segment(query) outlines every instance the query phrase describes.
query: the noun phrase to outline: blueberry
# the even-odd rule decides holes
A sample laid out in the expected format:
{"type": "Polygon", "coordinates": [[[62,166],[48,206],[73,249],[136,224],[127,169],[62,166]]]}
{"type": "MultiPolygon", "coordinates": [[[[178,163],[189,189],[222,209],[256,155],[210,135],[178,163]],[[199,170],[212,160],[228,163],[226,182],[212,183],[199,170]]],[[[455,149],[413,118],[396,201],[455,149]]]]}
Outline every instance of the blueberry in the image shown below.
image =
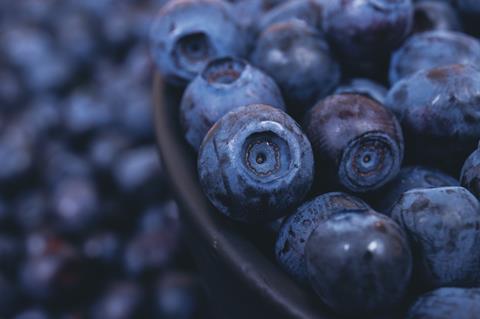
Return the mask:
{"type": "Polygon", "coordinates": [[[351,69],[366,72],[374,72],[391,51],[398,47],[410,32],[413,24],[413,6],[411,0],[334,0],[326,2],[323,17],[323,29],[342,58],[344,63],[351,69]]]}
{"type": "Polygon", "coordinates": [[[288,107],[293,115],[302,115],[304,110],[310,107],[318,100],[331,92],[341,79],[340,68],[333,56],[328,44],[319,31],[308,25],[303,21],[292,20],[271,25],[260,34],[251,57],[252,63],[273,77],[283,91],[288,107]]]}
{"type": "Polygon", "coordinates": [[[308,285],[308,276],[305,261],[305,247],[308,239],[316,227],[322,222],[334,215],[350,210],[369,210],[368,205],[358,198],[342,193],[337,192],[335,193],[326,193],[304,203],[290,216],[284,221],[279,231],[275,247],[275,252],[277,260],[283,269],[296,280],[304,285],[308,285]]]}
{"type": "Polygon", "coordinates": [[[169,2],[161,9],[154,22],[150,33],[151,51],[157,67],[167,81],[175,84],[182,85],[191,80],[199,73],[210,59],[227,55],[242,56],[246,54],[248,43],[244,30],[236,23],[231,5],[226,2],[218,0],[175,0],[169,2]]]}
{"type": "Polygon", "coordinates": [[[414,22],[413,31],[416,33],[428,31],[439,30],[461,31],[462,29],[460,18],[454,8],[446,1],[439,1],[429,0],[415,3],[414,12],[414,22]]]}
{"type": "Polygon", "coordinates": [[[258,23],[257,27],[260,32],[272,25],[281,22],[285,22],[291,20],[300,20],[305,22],[312,27],[317,29],[321,29],[322,9],[318,2],[311,0],[288,0],[271,9],[264,14],[258,23]]]}
{"type": "Polygon", "coordinates": [[[307,114],[305,120],[305,130],[312,144],[315,155],[317,174],[319,178],[330,179],[355,192],[364,192],[377,189],[395,177],[399,171],[403,156],[403,138],[401,128],[393,114],[379,103],[364,96],[353,94],[340,94],[330,96],[318,102],[307,114]]]}
{"type": "Polygon", "coordinates": [[[392,85],[402,79],[414,74],[419,70],[435,68],[451,64],[465,64],[480,65],[480,42],[476,39],[465,34],[451,31],[431,31],[415,35],[408,39],[392,56],[389,74],[390,82],[392,85]]]}
{"type": "Polygon", "coordinates": [[[334,312],[359,318],[363,318],[368,315],[389,310],[397,306],[403,300],[410,279],[412,266],[412,259],[405,233],[394,221],[383,215],[370,211],[360,211],[337,214],[320,223],[308,239],[305,249],[307,270],[311,284],[323,302],[331,308],[334,312]]]}
{"type": "Polygon", "coordinates": [[[470,190],[476,197],[480,199],[480,147],[469,156],[465,162],[461,171],[461,175],[460,180],[462,186],[470,190]]]}
{"type": "Polygon", "coordinates": [[[351,79],[337,87],[334,93],[337,94],[347,93],[363,95],[380,103],[384,104],[385,100],[388,90],[383,85],[369,79],[363,78],[355,78],[351,79]]]}
{"type": "Polygon", "coordinates": [[[233,9],[236,13],[236,17],[241,25],[245,27],[252,32],[257,29],[257,25],[262,16],[270,10],[283,3],[286,0],[229,0],[233,5],[233,9]]]}
{"type": "Polygon", "coordinates": [[[111,170],[113,165],[117,158],[122,152],[127,150],[132,143],[130,136],[117,132],[109,130],[106,130],[99,132],[89,145],[87,151],[89,160],[91,161],[95,169],[102,172],[107,172],[111,170]]]}
{"type": "Polygon", "coordinates": [[[90,318],[95,319],[116,319],[139,318],[144,318],[145,312],[144,304],[145,302],[145,295],[141,288],[137,283],[125,281],[126,282],[115,282],[111,284],[94,305],[91,310],[90,318]]]}
{"type": "Polygon", "coordinates": [[[410,308],[406,317],[406,319],[421,319],[425,318],[434,319],[448,319],[452,318],[461,319],[469,319],[476,318],[480,312],[480,288],[469,288],[471,289],[447,287],[435,290],[420,296],[410,308]]]}
{"type": "Polygon", "coordinates": [[[296,122],[285,113],[275,108],[265,105],[252,105],[236,109],[228,113],[212,127],[205,138],[199,151],[198,164],[199,177],[203,190],[214,206],[222,213],[235,220],[254,223],[271,221],[288,213],[306,196],[312,184],[314,165],[310,143],[296,122]]]}
{"type": "Polygon", "coordinates": [[[408,163],[413,163],[440,168],[457,175],[463,162],[470,152],[475,148],[480,136],[480,128],[478,124],[480,120],[480,71],[473,66],[457,65],[452,65],[420,71],[409,77],[396,83],[390,90],[385,105],[395,113],[400,121],[404,131],[406,143],[406,155],[408,163]]]}
{"type": "Polygon", "coordinates": [[[444,186],[459,186],[459,181],[439,170],[418,166],[410,166],[402,168],[396,178],[378,190],[377,198],[378,198],[374,206],[378,211],[389,214],[391,208],[404,192],[417,188],[432,188],[444,186]]]}
{"type": "Polygon", "coordinates": [[[405,229],[411,242],[417,276],[423,285],[427,287],[456,286],[474,286],[480,284],[480,251],[478,247],[480,240],[480,203],[472,194],[462,187],[439,187],[441,188],[416,189],[405,192],[393,207],[391,213],[392,217],[405,229]]]}
{"type": "Polygon", "coordinates": [[[182,98],[180,109],[180,121],[187,140],[194,149],[198,150],[204,137],[212,125],[224,115],[235,108],[252,104],[268,104],[284,110],[285,106],[281,93],[277,85],[270,77],[241,59],[228,57],[212,60],[205,68],[188,86],[182,98]]]}

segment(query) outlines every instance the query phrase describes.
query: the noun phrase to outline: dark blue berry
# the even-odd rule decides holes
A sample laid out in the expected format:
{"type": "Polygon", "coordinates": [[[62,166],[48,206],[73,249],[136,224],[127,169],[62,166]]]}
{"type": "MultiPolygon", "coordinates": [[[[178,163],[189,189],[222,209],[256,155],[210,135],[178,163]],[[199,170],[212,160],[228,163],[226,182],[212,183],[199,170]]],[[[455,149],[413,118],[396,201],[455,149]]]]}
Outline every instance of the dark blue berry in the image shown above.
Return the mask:
{"type": "Polygon", "coordinates": [[[400,126],[392,113],[376,101],[360,95],[352,94],[340,94],[330,96],[318,102],[307,114],[305,121],[305,130],[312,144],[315,155],[317,174],[318,178],[330,179],[355,192],[365,192],[379,188],[397,175],[400,169],[403,157],[403,138],[400,126]]]}
{"type": "Polygon", "coordinates": [[[150,43],[152,55],[157,67],[167,81],[182,85],[193,79],[204,67],[210,59],[223,56],[245,56],[248,43],[244,30],[236,23],[235,15],[230,4],[220,0],[175,0],[167,3],[159,12],[152,26],[150,34],[150,43]]]}
{"type": "Polygon", "coordinates": [[[443,66],[453,64],[465,64],[480,65],[480,42],[476,39],[465,34],[457,32],[440,30],[421,33],[413,36],[406,41],[392,56],[389,74],[390,82],[392,85],[400,80],[409,76],[420,70],[443,66]]]}
{"type": "Polygon", "coordinates": [[[275,23],[284,22],[291,20],[299,20],[303,21],[315,29],[321,29],[322,9],[318,2],[311,0],[290,0],[284,2],[268,11],[264,14],[258,23],[257,28],[259,31],[263,31],[275,23]]]}
{"type": "Polygon", "coordinates": [[[203,190],[212,203],[219,211],[235,220],[254,223],[271,221],[288,213],[301,202],[310,189],[313,179],[314,163],[310,143],[296,122],[285,113],[275,108],[265,105],[251,105],[236,109],[228,113],[211,128],[204,140],[200,149],[198,160],[198,173],[203,190]]]}
{"type": "Polygon", "coordinates": [[[404,298],[410,279],[412,264],[412,257],[406,236],[402,229],[390,218],[372,211],[360,211],[339,213],[320,223],[308,239],[305,250],[307,270],[309,275],[310,282],[322,301],[338,314],[348,315],[358,318],[364,318],[368,315],[389,310],[399,305],[404,298]]]}
{"type": "Polygon", "coordinates": [[[475,149],[480,137],[480,128],[478,124],[480,120],[480,71],[473,66],[457,65],[451,65],[421,71],[396,83],[390,90],[385,105],[395,113],[402,125],[405,136],[407,162],[441,168],[457,175],[465,158],[475,149]]]}
{"type": "Polygon", "coordinates": [[[319,196],[303,204],[290,216],[284,221],[279,231],[275,247],[275,252],[277,260],[282,268],[290,275],[299,282],[305,285],[308,285],[308,276],[305,261],[305,246],[310,235],[319,224],[334,215],[350,210],[369,210],[368,205],[361,200],[343,193],[327,193],[319,196]]]}
{"type": "Polygon", "coordinates": [[[260,34],[251,57],[252,63],[263,70],[275,80],[281,88],[290,111],[294,115],[299,116],[303,115],[304,110],[312,106],[319,99],[330,93],[339,82],[341,77],[340,68],[331,51],[328,44],[319,31],[308,25],[303,21],[291,20],[272,25],[260,34]]]}
{"type": "Polygon", "coordinates": [[[391,213],[392,218],[402,225],[409,237],[414,257],[416,271],[419,281],[427,287],[456,286],[463,286],[468,287],[478,285],[480,281],[480,251],[477,247],[480,243],[480,204],[476,198],[463,187],[441,187],[440,188],[416,189],[405,192],[393,207],[391,213]]]}
{"type": "Polygon", "coordinates": [[[188,86],[182,98],[180,109],[180,122],[184,130],[186,139],[195,150],[199,149],[203,139],[212,125],[228,112],[239,107],[252,104],[266,104],[285,110],[285,105],[280,90],[272,79],[267,75],[249,64],[245,61],[237,58],[226,57],[212,60],[201,73],[188,86]]]}

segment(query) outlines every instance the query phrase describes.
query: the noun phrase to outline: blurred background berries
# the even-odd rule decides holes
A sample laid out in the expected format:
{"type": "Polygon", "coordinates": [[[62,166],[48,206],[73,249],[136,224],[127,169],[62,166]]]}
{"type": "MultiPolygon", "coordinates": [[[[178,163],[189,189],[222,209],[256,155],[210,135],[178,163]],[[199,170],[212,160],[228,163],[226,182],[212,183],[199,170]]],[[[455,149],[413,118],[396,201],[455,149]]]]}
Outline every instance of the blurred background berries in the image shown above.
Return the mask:
{"type": "Polygon", "coordinates": [[[211,318],[206,308],[202,288],[182,239],[177,205],[171,198],[155,145],[151,109],[151,79],[154,68],[148,51],[148,34],[153,18],[166,0],[87,0],[83,1],[24,0],[0,2],[0,163],[0,318],[94,318],[109,319],[132,318],[211,318]]]}

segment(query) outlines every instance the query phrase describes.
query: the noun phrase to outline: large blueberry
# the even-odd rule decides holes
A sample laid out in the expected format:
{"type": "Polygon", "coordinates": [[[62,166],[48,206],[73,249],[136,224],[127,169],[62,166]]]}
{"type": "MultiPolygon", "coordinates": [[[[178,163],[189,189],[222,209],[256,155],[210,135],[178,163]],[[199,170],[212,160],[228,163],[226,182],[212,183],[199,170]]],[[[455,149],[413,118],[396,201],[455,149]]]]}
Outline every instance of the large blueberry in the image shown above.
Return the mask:
{"type": "Polygon", "coordinates": [[[460,18],[455,10],[449,2],[445,1],[426,0],[415,4],[414,10],[414,24],[413,31],[417,33],[422,32],[436,30],[442,30],[461,31],[462,29],[460,18]]]}
{"type": "Polygon", "coordinates": [[[290,216],[283,223],[279,231],[275,247],[275,252],[277,260],[284,270],[295,279],[299,282],[306,285],[308,284],[308,276],[305,261],[305,245],[310,235],[319,224],[334,215],[350,210],[369,210],[368,205],[358,198],[339,192],[334,192],[321,195],[303,204],[290,216]]]}
{"type": "Polygon", "coordinates": [[[227,55],[240,56],[245,55],[248,45],[247,38],[243,29],[237,23],[230,4],[220,0],[175,0],[169,2],[161,9],[152,26],[150,34],[150,43],[152,55],[158,69],[169,82],[182,85],[193,79],[203,68],[208,61],[213,58],[227,55]]]}
{"type": "Polygon", "coordinates": [[[338,83],[341,77],[340,69],[331,52],[329,46],[319,31],[299,20],[292,20],[272,25],[261,33],[257,41],[252,57],[252,63],[272,76],[281,88],[291,113],[300,116],[306,108],[310,107],[320,98],[324,97],[331,92],[338,83]]]}
{"type": "Polygon", "coordinates": [[[325,177],[331,174],[330,178],[352,191],[357,192],[366,192],[380,187],[397,175],[400,169],[403,156],[403,138],[400,126],[392,113],[379,103],[362,95],[350,94],[340,94],[330,96],[316,104],[307,114],[305,121],[306,133],[311,141],[316,159],[317,175],[325,177]]]}
{"type": "Polygon", "coordinates": [[[408,39],[392,56],[389,74],[390,82],[392,85],[400,80],[421,70],[453,64],[465,64],[480,65],[480,43],[477,39],[462,33],[450,31],[431,31],[415,35],[408,39]]]}
{"type": "Polygon", "coordinates": [[[389,214],[391,208],[404,192],[417,188],[432,188],[444,186],[459,186],[458,180],[442,172],[442,171],[430,168],[418,166],[409,166],[401,169],[397,177],[383,187],[379,189],[376,195],[378,199],[374,206],[378,211],[389,214]]]}
{"type": "Polygon", "coordinates": [[[401,123],[404,131],[406,144],[406,157],[409,162],[419,164],[442,168],[453,174],[457,174],[466,157],[476,146],[480,137],[480,75],[480,71],[473,66],[457,65],[451,65],[421,71],[396,83],[389,91],[385,105],[394,111],[401,123]]]}
{"type": "Polygon", "coordinates": [[[465,162],[461,171],[461,175],[460,180],[462,186],[468,189],[476,196],[480,199],[480,145],[479,148],[470,155],[465,162]]]}
{"type": "Polygon", "coordinates": [[[182,98],[180,109],[180,120],[187,140],[194,149],[198,150],[204,137],[212,125],[224,115],[235,108],[252,104],[267,104],[285,110],[285,105],[280,91],[275,82],[266,74],[242,60],[237,58],[226,57],[212,60],[205,68],[188,86],[182,98]]]}
{"type": "Polygon", "coordinates": [[[383,85],[366,78],[353,78],[344,83],[337,87],[334,93],[337,94],[347,93],[363,95],[377,101],[382,104],[385,102],[385,99],[388,92],[387,88],[383,86],[383,85]]]}
{"type": "Polygon", "coordinates": [[[405,319],[453,319],[472,319],[477,318],[480,313],[480,288],[458,288],[448,287],[435,290],[420,296],[410,308],[405,319]]]}
{"type": "Polygon", "coordinates": [[[410,280],[412,265],[412,257],[406,236],[402,229],[390,218],[372,211],[368,212],[361,211],[337,214],[319,224],[308,239],[305,250],[307,270],[312,285],[322,301],[337,313],[362,318],[374,313],[383,312],[397,306],[402,301],[410,280]]]}
{"type": "Polygon", "coordinates": [[[416,189],[405,192],[392,208],[391,215],[406,231],[409,237],[412,247],[417,275],[422,284],[428,287],[455,286],[474,286],[480,284],[480,204],[476,198],[463,187],[441,187],[440,188],[416,189]]]}
{"type": "Polygon", "coordinates": [[[219,211],[235,220],[247,222],[262,222],[271,221],[288,213],[299,204],[308,192],[313,181],[314,161],[310,143],[296,122],[285,113],[275,108],[265,105],[251,105],[235,109],[228,113],[210,129],[201,146],[198,159],[198,171],[201,184],[206,195],[219,211]]]}
{"type": "Polygon", "coordinates": [[[411,30],[413,22],[413,6],[411,0],[332,0],[326,2],[323,13],[323,29],[338,51],[344,63],[352,69],[371,72],[378,69],[381,61],[394,49],[399,46],[411,30]]]}

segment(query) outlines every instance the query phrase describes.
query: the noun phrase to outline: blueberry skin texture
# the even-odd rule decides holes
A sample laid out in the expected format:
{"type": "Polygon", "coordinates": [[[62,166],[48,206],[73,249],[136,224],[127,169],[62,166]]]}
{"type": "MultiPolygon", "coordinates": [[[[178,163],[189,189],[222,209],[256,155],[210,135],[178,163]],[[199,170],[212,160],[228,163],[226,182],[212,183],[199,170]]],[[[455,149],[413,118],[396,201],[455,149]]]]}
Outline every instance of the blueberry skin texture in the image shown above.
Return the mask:
{"type": "Polygon", "coordinates": [[[307,270],[311,284],[323,302],[338,314],[362,318],[366,315],[376,314],[396,307],[402,300],[406,292],[410,280],[412,267],[412,256],[405,233],[394,221],[383,215],[371,211],[369,212],[352,212],[336,215],[325,221],[321,222],[308,239],[305,250],[307,270]]]}
{"type": "Polygon", "coordinates": [[[387,88],[380,84],[376,82],[369,79],[363,78],[355,78],[351,79],[337,87],[334,93],[335,94],[349,93],[362,95],[377,101],[382,104],[385,102],[385,99],[388,92],[387,88]]]}
{"type": "Polygon", "coordinates": [[[322,11],[322,6],[314,0],[288,0],[265,13],[260,20],[257,27],[260,32],[266,29],[270,26],[277,23],[292,20],[300,20],[314,28],[319,30],[321,29],[322,11]]]}
{"type": "Polygon", "coordinates": [[[393,114],[379,103],[364,96],[352,94],[339,94],[330,96],[316,104],[307,114],[305,118],[305,131],[312,144],[316,161],[317,175],[332,180],[353,192],[366,192],[379,188],[397,175],[399,171],[403,157],[403,138],[400,126],[393,114]]]}
{"type": "Polygon", "coordinates": [[[365,72],[370,72],[378,68],[379,61],[383,60],[391,51],[400,45],[410,32],[413,24],[413,6],[411,0],[332,0],[326,2],[323,13],[323,29],[335,48],[342,57],[342,61],[351,69],[365,72]]]}
{"type": "Polygon", "coordinates": [[[465,159],[475,149],[480,136],[480,76],[480,71],[471,66],[457,65],[451,65],[417,72],[412,76],[398,82],[390,89],[385,106],[394,112],[402,125],[406,143],[406,162],[440,168],[451,174],[458,174],[465,159]]]}
{"type": "Polygon", "coordinates": [[[274,80],[258,69],[252,66],[245,61],[235,58],[228,57],[212,60],[201,73],[187,87],[182,98],[180,109],[180,120],[186,139],[197,152],[204,137],[213,124],[224,115],[235,108],[252,104],[267,104],[285,110],[285,105],[280,90],[274,80]]]}
{"type": "Polygon", "coordinates": [[[210,59],[217,57],[230,55],[235,56],[245,56],[248,45],[248,41],[243,28],[238,25],[230,4],[219,0],[173,0],[163,6],[154,21],[150,33],[150,47],[152,56],[157,68],[168,82],[178,85],[184,85],[196,76],[210,59]]]}
{"type": "Polygon", "coordinates": [[[401,169],[397,177],[380,189],[378,191],[377,195],[379,199],[373,206],[378,211],[387,214],[389,214],[391,208],[404,192],[417,188],[434,188],[444,186],[460,186],[459,181],[439,170],[418,166],[409,166],[401,169]]]}
{"type": "Polygon", "coordinates": [[[210,129],[201,146],[198,159],[198,172],[201,185],[207,197],[219,211],[234,220],[251,223],[267,222],[283,216],[292,211],[304,198],[312,185],[314,169],[314,161],[310,143],[296,122],[285,113],[275,108],[265,105],[251,105],[233,110],[223,117],[210,129]]]}
{"type": "Polygon", "coordinates": [[[341,73],[339,65],[336,61],[326,41],[319,31],[299,20],[292,20],[271,25],[260,34],[251,57],[252,64],[268,73],[278,84],[282,90],[290,112],[293,116],[303,115],[304,110],[311,107],[317,100],[324,97],[332,91],[340,81],[341,73]]]}
{"type": "Polygon", "coordinates": [[[392,218],[404,228],[408,235],[414,256],[415,272],[419,280],[425,287],[434,288],[444,286],[471,287],[480,284],[480,225],[480,203],[469,191],[461,187],[439,187],[441,188],[416,189],[405,192],[393,207],[391,213],[392,218]]]}
{"type": "Polygon", "coordinates": [[[480,41],[472,37],[462,33],[450,31],[429,31],[412,36],[392,55],[389,73],[390,83],[393,85],[400,80],[414,74],[420,70],[429,69],[454,64],[471,64],[475,66],[480,65],[480,41]]]}
{"type": "Polygon", "coordinates": [[[461,171],[460,181],[462,186],[466,188],[471,192],[478,198],[480,199],[480,147],[472,153],[467,159],[464,164],[461,171]]]}
{"type": "Polygon", "coordinates": [[[445,1],[439,1],[429,0],[415,3],[414,10],[414,21],[413,32],[417,33],[429,31],[439,30],[462,31],[462,26],[461,21],[454,7],[449,3],[445,1]]]}
{"type": "Polygon", "coordinates": [[[281,267],[293,278],[298,282],[304,285],[308,285],[308,275],[305,262],[305,247],[308,239],[311,234],[318,225],[332,216],[340,214],[350,210],[363,210],[367,211],[370,209],[368,205],[360,199],[341,192],[333,192],[318,196],[311,200],[306,202],[296,209],[294,213],[285,220],[279,231],[275,246],[275,252],[277,260],[281,267]]]}
{"type": "Polygon", "coordinates": [[[463,288],[456,288],[449,287],[438,289],[425,294],[421,295],[410,308],[406,317],[406,319],[422,319],[426,318],[431,319],[449,319],[453,318],[458,319],[472,319],[477,318],[480,311],[480,288],[471,288],[467,289],[463,288]]]}

